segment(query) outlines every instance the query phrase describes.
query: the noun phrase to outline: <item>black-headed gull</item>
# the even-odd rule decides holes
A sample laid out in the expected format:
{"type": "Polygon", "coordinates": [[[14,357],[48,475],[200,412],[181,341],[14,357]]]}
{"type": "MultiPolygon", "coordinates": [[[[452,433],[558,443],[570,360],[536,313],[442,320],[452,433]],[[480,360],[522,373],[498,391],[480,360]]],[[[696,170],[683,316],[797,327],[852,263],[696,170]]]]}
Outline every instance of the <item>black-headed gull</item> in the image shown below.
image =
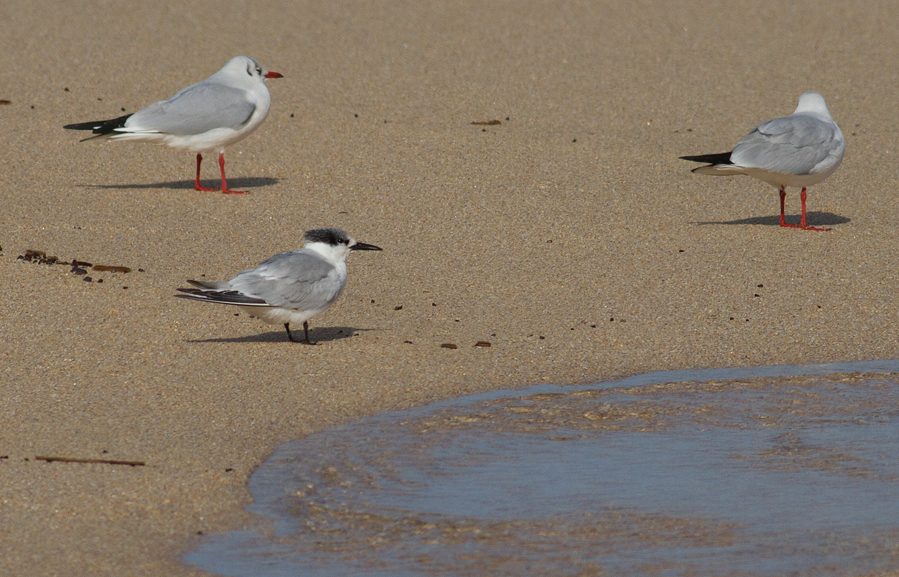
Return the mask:
{"type": "Polygon", "coordinates": [[[842,162],[845,150],[845,140],[839,128],[832,118],[822,96],[815,92],[806,92],[800,96],[797,108],[792,115],[772,120],[762,124],[741,140],[731,152],[694,156],[683,156],[682,159],[711,164],[693,169],[694,173],[716,175],[749,175],[779,188],[781,209],[780,226],[820,231],[831,230],[806,225],[806,188],[826,180],[842,162]],[[787,186],[801,187],[802,216],[800,225],[786,224],[784,216],[784,202],[787,186]]]}
{"type": "Polygon", "coordinates": [[[276,254],[252,269],[242,271],[229,281],[212,282],[188,280],[195,288],[178,288],[179,297],[215,303],[240,306],[245,312],[271,324],[284,324],[289,341],[294,341],[289,324],[303,322],[305,343],[310,345],[307,320],[326,310],[339,296],[345,287],[347,275],[346,258],[351,250],[383,250],[377,246],[357,242],[344,231],[334,228],[308,230],[304,235],[305,245],[298,250],[276,254]]]}
{"type": "Polygon", "coordinates": [[[226,147],[243,139],[255,130],[267,116],[271,101],[270,95],[264,83],[267,78],[281,78],[281,73],[266,71],[256,59],[237,55],[227,62],[223,68],[207,79],[183,89],[167,100],[154,103],[136,112],[113,119],[65,125],[66,129],[91,130],[94,135],[83,140],[106,137],[116,140],[135,140],[160,144],[197,153],[197,167],[195,187],[198,191],[220,191],[231,194],[243,194],[243,192],[228,189],[225,177],[224,151],[226,147]],[[200,186],[200,169],[203,153],[219,153],[222,184],[221,189],[200,186]]]}

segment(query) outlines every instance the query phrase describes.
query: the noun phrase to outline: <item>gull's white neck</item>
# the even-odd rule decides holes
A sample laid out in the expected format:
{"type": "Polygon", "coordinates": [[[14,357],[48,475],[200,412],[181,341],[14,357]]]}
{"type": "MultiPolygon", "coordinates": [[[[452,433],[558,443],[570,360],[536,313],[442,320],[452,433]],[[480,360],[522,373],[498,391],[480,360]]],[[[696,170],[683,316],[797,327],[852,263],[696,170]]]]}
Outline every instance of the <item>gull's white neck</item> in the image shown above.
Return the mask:
{"type": "Polygon", "coordinates": [[[794,114],[802,113],[815,115],[829,120],[833,120],[823,98],[820,94],[812,92],[807,92],[800,96],[798,104],[794,114]]]}

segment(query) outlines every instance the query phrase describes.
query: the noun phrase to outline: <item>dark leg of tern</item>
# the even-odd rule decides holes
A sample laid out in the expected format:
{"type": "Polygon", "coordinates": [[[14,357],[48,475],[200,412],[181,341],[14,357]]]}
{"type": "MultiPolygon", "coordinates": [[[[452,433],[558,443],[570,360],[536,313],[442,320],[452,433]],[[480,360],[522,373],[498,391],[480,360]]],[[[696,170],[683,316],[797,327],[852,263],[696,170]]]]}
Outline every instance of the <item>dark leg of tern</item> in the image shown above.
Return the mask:
{"type": "Polygon", "coordinates": [[[306,321],[305,320],[303,324],[305,336],[305,343],[311,345],[315,344],[310,341],[309,337],[308,326],[308,322],[306,321]]]}
{"type": "Polygon", "coordinates": [[[220,171],[221,169],[222,186],[221,191],[226,194],[246,194],[246,191],[241,191],[231,190],[227,188],[226,180],[225,175],[225,165],[224,154],[220,153],[219,159],[220,171]]]}
{"type": "Polygon", "coordinates": [[[195,189],[198,191],[202,191],[211,192],[216,191],[219,189],[205,187],[201,186],[200,181],[200,169],[202,161],[202,155],[198,153],[197,156],[197,167],[196,174],[195,189]]]}
{"type": "Polygon", "coordinates": [[[289,327],[289,323],[285,323],[284,326],[287,333],[288,338],[290,342],[296,342],[294,338],[293,338],[289,327]]]}

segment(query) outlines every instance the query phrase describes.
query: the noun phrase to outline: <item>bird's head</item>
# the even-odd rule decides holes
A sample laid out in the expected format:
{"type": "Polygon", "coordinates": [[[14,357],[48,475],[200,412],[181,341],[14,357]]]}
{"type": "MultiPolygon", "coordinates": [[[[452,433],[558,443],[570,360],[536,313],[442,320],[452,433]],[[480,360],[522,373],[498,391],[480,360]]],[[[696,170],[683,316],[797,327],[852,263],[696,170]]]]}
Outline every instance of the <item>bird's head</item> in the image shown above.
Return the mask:
{"type": "Polygon", "coordinates": [[[339,262],[345,259],[350,251],[363,250],[381,251],[382,249],[374,245],[359,242],[348,235],[345,231],[335,228],[319,228],[304,232],[304,248],[314,250],[332,262],[339,262]]]}

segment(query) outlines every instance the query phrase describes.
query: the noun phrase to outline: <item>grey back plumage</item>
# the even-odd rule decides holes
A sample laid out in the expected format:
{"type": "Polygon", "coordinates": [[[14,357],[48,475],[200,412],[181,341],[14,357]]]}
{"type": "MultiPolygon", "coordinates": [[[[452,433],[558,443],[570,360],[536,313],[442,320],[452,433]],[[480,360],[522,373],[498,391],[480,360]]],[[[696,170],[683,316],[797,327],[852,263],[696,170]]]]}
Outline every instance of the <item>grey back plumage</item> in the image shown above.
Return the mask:
{"type": "Polygon", "coordinates": [[[257,107],[247,99],[246,91],[226,85],[205,81],[182,89],[169,100],[157,102],[141,110],[130,117],[125,124],[125,128],[132,130],[143,130],[178,135],[196,135],[221,127],[236,128],[247,122],[257,107]]]}
{"type": "Polygon", "coordinates": [[[340,295],[345,285],[345,267],[342,271],[311,250],[302,249],[297,251],[277,254],[262,262],[257,268],[241,272],[229,281],[230,287],[246,295],[261,299],[271,306],[292,309],[324,309],[340,295]],[[333,282],[320,282],[329,279],[333,282]]]}
{"type": "Polygon", "coordinates": [[[828,122],[814,115],[801,113],[786,117],[774,119],[761,125],[740,141],[733,151],[730,158],[734,164],[749,168],[761,168],[767,171],[781,174],[802,175],[815,173],[817,168],[822,166],[829,168],[836,159],[841,159],[845,148],[845,143],[841,132],[832,121],[828,122]]]}

